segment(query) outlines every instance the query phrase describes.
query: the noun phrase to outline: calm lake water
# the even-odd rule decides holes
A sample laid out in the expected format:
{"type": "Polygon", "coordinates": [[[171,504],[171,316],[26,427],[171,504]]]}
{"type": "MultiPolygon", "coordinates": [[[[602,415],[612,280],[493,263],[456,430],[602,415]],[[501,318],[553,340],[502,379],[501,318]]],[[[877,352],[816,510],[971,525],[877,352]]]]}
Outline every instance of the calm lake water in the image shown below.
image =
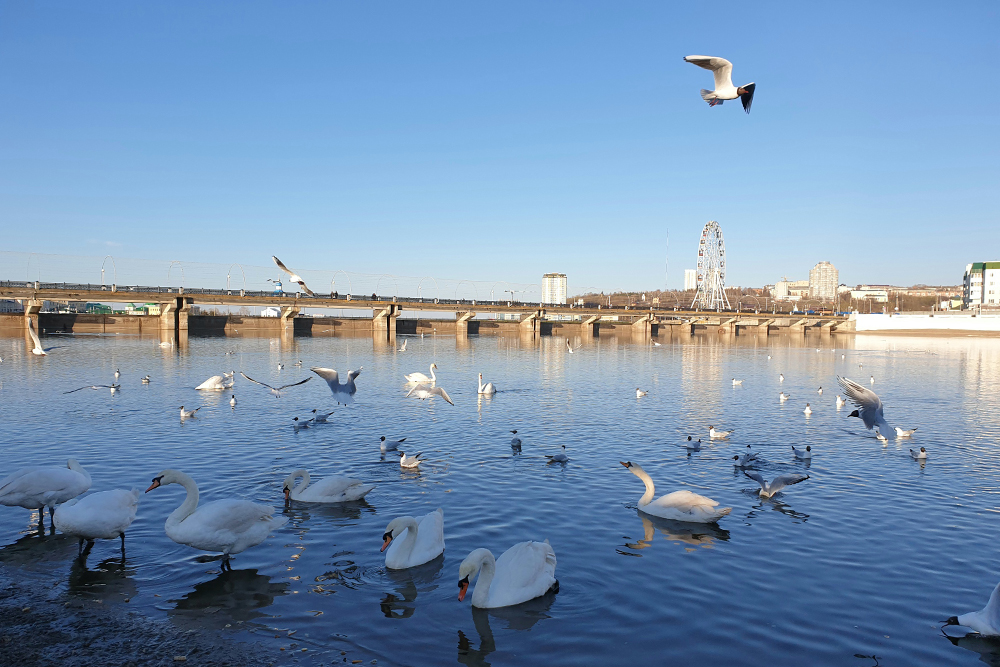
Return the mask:
{"type": "Polygon", "coordinates": [[[872,665],[874,654],[882,665],[1000,665],[1000,642],[953,644],[939,631],[943,618],[983,607],[1000,577],[1000,340],[983,338],[847,337],[694,337],[657,346],[597,338],[568,355],[564,339],[410,337],[406,352],[374,348],[371,339],[192,338],[186,349],[159,349],[157,340],[124,336],[49,336],[44,345],[59,346],[43,359],[26,355],[21,338],[0,338],[0,418],[4,425],[0,477],[26,465],[62,465],[73,456],[93,474],[92,491],[148,486],[155,473],[172,466],[196,478],[204,501],[235,496],[271,504],[291,520],[261,545],[234,557],[232,572],[220,573],[219,562],[164,536],[163,521],[185,498],[181,486],[167,486],[143,496],[122,563],[116,542],[97,542],[85,566],[75,562],[75,540],[33,533],[36,513],[0,506],[0,567],[5,575],[39,583],[57,594],[124,606],[187,628],[208,627],[287,650],[280,657],[311,665],[357,659],[391,665],[751,664],[872,665]],[[561,592],[520,607],[483,612],[457,600],[458,565],[471,550],[485,546],[497,554],[526,539],[549,540],[556,551],[561,592]],[[387,571],[379,550],[385,525],[395,516],[422,514],[443,507],[447,547],[443,558],[415,570],[387,571]],[[734,508],[716,527],[652,521],[636,511],[643,484],[618,462],[639,462],[657,483],[657,495],[686,487],[734,508]],[[325,506],[282,503],[281,482],[299,466],[319,477],[348,474],[378,484],[364,502],[325,506]],[[913,438],[883,445],[835,403],[838,373],[868,384],[872,374],[890,424],[919,429],[913,438]],[[363,366],[355,405],[339,408],[319,377],[277,399],[237,374],[280,385],[311,376],[311,364],[346,370],[363,366]],[[770,500],[759,500],[754,483],[733,468],[731,457],[749,444],[762,453],[764,477],[800,470],[811,477],[770,500]],[[404,373],[426,370],[432,361],[455,404],[405,399],[404,373]],[[405,451],[425,454],[419,473],[401,471],[396,458],[380,458],[381,436],[407,438],[405,451]],[[206,377],[236,369],[236,410],[225,394],[194,391],[206,377]],[[706,439],[709,423],[737,433],[690,456],[680,445],[688,434],[706,439]],[[334,410],[330,424],[294,433],[290,422],[314,408],[334,410]],[[123,391],[61,392],[85,385],[110,382],[119,367],[123,391]],[[478,371],[502,390],[492,399],[476,399],[478,371]],[[794,462],[789,445],[813,447],[812,465],[794,462]],[[203,407],[197,418],[180,423],[177,406],[203,407]],[[571,459],[565,465],[545,463],[564,444],[571,459]],[[512,456],[509,429],[523,437],[523,454],[512,456]],[[925,465],[909,459],[909,446],[928,448],[925,465]]]}

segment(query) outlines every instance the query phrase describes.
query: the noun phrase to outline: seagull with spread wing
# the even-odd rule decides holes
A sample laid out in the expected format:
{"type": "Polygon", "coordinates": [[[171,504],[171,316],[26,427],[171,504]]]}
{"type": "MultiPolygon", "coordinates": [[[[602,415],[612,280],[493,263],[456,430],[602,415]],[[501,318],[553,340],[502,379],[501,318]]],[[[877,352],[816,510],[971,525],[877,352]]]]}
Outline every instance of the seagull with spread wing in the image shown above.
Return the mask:
{"type": "Polygon", "coordinates": [[[291,281],[296,283],[301,287],[304,292],[310,296],[316,296],[306,285],[303,279],[285,266],[276,256],[272,256],[272,259],[277,266],[283,271],[288,274],[291,281]]]}
{"type": "Polygon", "coordinates": [[[802,482],[810,478],[808,475],[796,473],[781,475],[775,478],[770,482],[764,479],[759,473],[751,471],[744,471],[744,474],[758,483],[760,487],[759,496],[763,498],[769,498],[773,496],[785,487],[802,482]]]}
{"type": "Polygon", "coordinates": [[[33,348],[30,350],[33,355],[43,356],[47,355],[47,351],[43,349],[39,338],[35,330],[32,318],[27,318],[28,332],[33,343],[33,348]]]}
{"type": "Polygon", "coordinates": [[[241,375],[246,379],[251,382],[268,388],[273,395],[277,398],[281,398],[281,392],[290,387],[301,385],[312,379],[310,376],[299,382],[288,384],[275,388],[265,383],[254,380],[241,371],[241,375]]]}
{"type": "Polygon", "coordinates": [[[107,388],[111,390],[111,394],[115,394],[120,388],[120,384],[113,384],[111,385],[93,385],[81,387],[80,388],[64,392],[64,394],[74,393],[86,389],[91,389],[96,390],[104,388],[107,388]]]}
{"type": "Polygon", "coordinates": [[[714,72],[715,90],[701,89],[701,97],[712,106],[721,105],[725,101],[739,98],[746,113],[749,114],[753,99],[755,88],[755,83],[750,83],[736,88],[732,82],[732,63],[724,58],[698,55],[692,55],[684,57],[684,61],[714,72]]]}
{"type": "Polygon", "coordinates": [[[877,394],[871,390],[845,377],[838,376],[838,381],[850,401],[859,408],[851,412],[849,416],[861,418],[867,429],[871,430],[877,426],[880,435],[886,438],[895,435],[894,429],[886,422],[883,412],[883,405],[877,394]]]}
{"type": "Polygon", "coordinates": [[[326,381],[337,402],[346,405],[354,401],[353,396],[357,390],[355,380],[364,368],[360,366],[358,370],[350,370],[347,374],[347,381],[342,384],[339,380],[339,375],[337,371],[333,369],[318,367],[311,367],[310,369],[326,381]]]}

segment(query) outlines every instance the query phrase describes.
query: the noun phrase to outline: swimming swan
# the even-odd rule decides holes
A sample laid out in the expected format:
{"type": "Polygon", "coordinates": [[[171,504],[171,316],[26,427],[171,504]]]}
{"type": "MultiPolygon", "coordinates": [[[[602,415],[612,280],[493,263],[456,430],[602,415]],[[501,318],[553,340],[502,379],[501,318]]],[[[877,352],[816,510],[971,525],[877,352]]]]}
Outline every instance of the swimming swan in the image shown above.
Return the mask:
{"type": "Polygon", "coordinates": [[[385,553],[385,566],[390,569],[404,569],[417,566],[429,562],[442,554],[445,548],[443,525],[443,509],[438,509],[418,519],[411,516],[397,517],[388,524],[383,535],[384,542],[380,550],[385,553]]]}
{"type": "Polygon", "coordinates": [[[554,551],[547,540],[543,542],[527,541],[513,545],[496,560],[488,549],[482,548],[472,551],[462,563],[459,569],[459,600],[463,601],[469,586],[470,578],[478,576],[471,600],[472,606],[479,608],[493,608],[517,605],[552,592],[557,594],[559,586],[554,574],[557,562],[554,551]]]}
{"type": "Polygon", "coordinates": [[[291,500],[313,503],[333,503],[354,501],[362,499],[365,495],[375,488],[375,484],[367,484],[357,479],[346,477],[327,477],[310,485],[310,475],[306,469],[297,469],[284,480],[283,491],[286,501],[291,500]],[[295,486],[295,479],[301,476],[304,480],[295,486]]]}
{"type": "Polygon", "coordinates": [[[674,491],[653,501],[655,490],[654,483],[647,473],[639,466],[630,462],[620,463],[643,481],[646,488],[645,494],[639,499],[638,506],[640,511],[666,519],[698,523],[712,523],[729,514],[733,508],[716,509],[718,502],[687,490],[674,491]]]}
{"type": "Polygon", "coordinates": [[[479,382],[478,394],[483,395],[491,395],[495,394],[497,390],[494,384],[490,382],[483,386],[483,376],[480,372],[478,376],[479,382]]]}
{"type": "Polygon", "coordinates": [[[225,390],[234,387],[234,371],[220,375],[212,376],[194,389],[199,390],[209,390],[213,391],[220,390],[225,390]]]}
{"type": "Polygon", "coordinates": [[[274,507],[239,499],[224,499],[210,502],[199,507],[199,491],[196,482],[188,475],[180,471],[168,469],[155,476],[146,493],[161,486],[175,483],[183,486],[187,492],[186,500],[169,515],[165,523],[165,532],[174,542],[205,551],[223,553],[223,570],[232,568],[229,562],[230,556],[263,542],[272,531],[284,526],[288,519],[283,516],[274,517],[274,507]]]}
{"type": "Polygon", "coordinates": [[[432,363],[429,368],[431,376],[429,377],[423,373],[417,372],[406,375],[404,377],[408,383],[428,383],[432,384],[436,383],[435,369],[437,369],[436,363],[432,363]]]}

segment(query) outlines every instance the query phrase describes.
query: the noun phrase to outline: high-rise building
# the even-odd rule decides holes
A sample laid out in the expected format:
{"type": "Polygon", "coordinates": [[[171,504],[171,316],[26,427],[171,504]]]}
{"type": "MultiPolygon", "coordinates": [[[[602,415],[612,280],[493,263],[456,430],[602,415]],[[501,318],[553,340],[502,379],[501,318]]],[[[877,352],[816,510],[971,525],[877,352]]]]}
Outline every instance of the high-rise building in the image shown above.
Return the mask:
{"type": "Polygon", "coordinates": [[[1000,261],[971,263],[967,265],[963,282],[963,308],[1000,307],[1000,261]]]}
{"type": "Polygon", "coordinates": [[[567,300],[567,278],[566,274],[556,273],[548,273],[543,275],[542,292],[542,303],[551,304],[565,304],[567,300]]]}
{"type": "Polygon", "coordinates": [[[810,271],[809,278],[809,297],[813,299],[828,300],[835,300],[837,296],[837,290],[839,282],[839,271],[829,262],[821,261],[810,271]]]}
{"type": "Polygon", "coordinates": [[[684,290],[693,290],[697,289],[697,273],[696,269],[686,269],[684,276],[684,290]]]}

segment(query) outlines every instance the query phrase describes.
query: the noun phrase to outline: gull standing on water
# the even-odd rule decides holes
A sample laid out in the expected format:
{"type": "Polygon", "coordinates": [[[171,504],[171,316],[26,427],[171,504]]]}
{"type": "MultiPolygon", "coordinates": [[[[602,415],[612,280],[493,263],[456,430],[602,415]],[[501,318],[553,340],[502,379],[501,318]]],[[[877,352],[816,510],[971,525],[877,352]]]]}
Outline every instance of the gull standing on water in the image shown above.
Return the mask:
{"type": "Polygon", "coordinates": [[[309,377],[299,382],[288,384],[275,388],[265,383],[254,380],[241,371],[242,376],[249,381],[268,388],[273,395],[277,398],[281,398],[281,393],[284,389],[304,384],[313,378],[309,377]]]}
{"type": "Polygon", "coordinates": [[[782,475],[769,482],[762,477],[759,473],[752,471],[744,471],[744,475],[754,480],[760,485],[759,496],[763,498],[769,498],[773,496],[785,487],[802,482],[810,478],[806,474],[794,473],[782,475]]]}
{"type": "Polygon", "coordinates": [[[272,256],[272,259],[277,266],[283,271],[288,274],[291,281],[297,283],[302,288],[304,292],[310,296],[314,296],[314,293],[306,285],[302,278],[286,267],[276,256],[272,256]]]}
{"type": "Polygon", "coordinates": [[[755,90],[755,83],[751,83],[738,87],[733,86],[731,75],[733,67],[732,63],[724,58],[698,55],[691,55],[684,58],[685,62],[690,63],[713,72],[714,78],[715,90],[700,89],[701,97],[711,106],[721,105],[725,101],[739,98],[746,113],[749,115],[755,90]]]}

